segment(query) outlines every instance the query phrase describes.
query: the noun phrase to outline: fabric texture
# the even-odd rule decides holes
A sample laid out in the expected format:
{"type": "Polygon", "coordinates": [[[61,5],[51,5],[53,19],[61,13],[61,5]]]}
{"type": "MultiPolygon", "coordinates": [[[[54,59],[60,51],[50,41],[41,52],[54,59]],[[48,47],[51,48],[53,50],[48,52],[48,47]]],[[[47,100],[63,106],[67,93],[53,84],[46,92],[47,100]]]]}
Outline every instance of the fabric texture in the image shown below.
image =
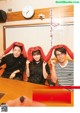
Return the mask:
{"type": "Polygon", "coordinates": [[[56,65],[56,72],[58,79],[58,84],[61,86],[70,86],[74,85],[74,75],[73,71],[74,73],[74,69],[73,65],[74,67],[73,62],[69,61],[68,62],[67,66],[63,67],[60,66],[58,62],[56,65]]]}
{"type": "Polygon", "coordinates": [[[12,72],[17,71],[15,70],[20,70],[20,73],[17,73],[15,77],[15,79],[18,78],[22,77],[26,64],[26,58],[23,57],[23,55],[20,55],[20,57],[16,58],[12,55],[14,54],[10,54],[6,55],[6,56],[2,58],[2,60],[0,64],[0,66],[4,64],[6,64],[6,67],[4,73],[3,72],[2,77],[7,78],[9,78],[12,72]]]}
{"type": "MultiPolygon", "coordinates": [[[[30,73],[30,77],[28,79],[29,82],[40,84],[45,84],[45,80],[43,76],[43,61],[41,59],[39,64],[38,62],[38,64],[34,61],[29,64],[30,73]]],[[[50,74],[50,70],[48,64],[46,66],[46,70],[48,74],[50,74]]]]}

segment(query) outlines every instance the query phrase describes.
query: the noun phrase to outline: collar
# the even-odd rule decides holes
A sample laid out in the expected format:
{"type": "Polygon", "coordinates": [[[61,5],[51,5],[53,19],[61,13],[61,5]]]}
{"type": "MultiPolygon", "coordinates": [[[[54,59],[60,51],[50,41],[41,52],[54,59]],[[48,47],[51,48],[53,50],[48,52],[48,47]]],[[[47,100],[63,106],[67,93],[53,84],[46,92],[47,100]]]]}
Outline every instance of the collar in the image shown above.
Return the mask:
{"type": "Polygon", "coordinates": [[[62,68],[66,67],[68,63],[68,59],[65,64],[65,65],[62,66],[59,62],[59,64],[62,68]]]}

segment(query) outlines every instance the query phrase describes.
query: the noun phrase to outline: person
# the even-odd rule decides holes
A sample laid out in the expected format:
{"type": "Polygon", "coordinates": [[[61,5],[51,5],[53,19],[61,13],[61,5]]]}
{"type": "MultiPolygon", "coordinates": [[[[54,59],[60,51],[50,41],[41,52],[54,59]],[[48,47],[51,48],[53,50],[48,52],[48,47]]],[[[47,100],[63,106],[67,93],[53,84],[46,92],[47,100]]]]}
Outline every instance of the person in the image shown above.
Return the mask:
{"type": "Polygon", "coordinates": [[[50,73],[50,69],[48,63],[47,63],[43,60],[43,56],[44,56],[42,53],[42,48],[39,46],[32,48],[31,56],[28,57],[32,58],[32,61],[27,60],[26,65],[26,74],[28,78],[28,82],[36,83],[37,84],[41,84],[45,85],[45,80],[46,82],[47,77],[50,73]]]}
{"type": "Polygon", "coordinates": [[[35,101],[34,101],[29,98],[25,96],[21,96],[17,98],[16,99],[7,101],[6,105],[10,107],[20,106],[24,106],[22,107],[27,106],[29,107],[32,106],[30,107],[34,106],[32,107],[37,106],[41,106],[39,107],[44,106],[45,106],[45,104],[35,101]]]}
{"type": "Polygon", "coordinates": [[[2,75],[1,77],[6,78],[15,79],[22,80],[23,78],[23,73],[25,69],[26,64],[26,60],[25,53],[24,54],[22,53],[24,49],[23,44],[19,42],[17,42],[13,43],[8,49],[7,48],[5,53],[9,52],[12,48],[13,49],[13,53],[8,54],[2,57],[0,64],[1,67],[3,64],[6,64],[6,66],[5,70],[2,75]]]}
{"type": "Polygon", "coordinates": [[[58,81],[58,85],[61,86],[70,86],[74,85],[74,75],[73,70],[74,72],[73,67],[73,61],[67,60],[67,52],[65,48],[63,47],[59,47],[61,48],[57,48],[54,50],[54,54],[58,61],[55,65],[54,61],[52,61],[51,65],[52,63],[52,69],[53,73],[52,80],[54,81],[58,81]]]}

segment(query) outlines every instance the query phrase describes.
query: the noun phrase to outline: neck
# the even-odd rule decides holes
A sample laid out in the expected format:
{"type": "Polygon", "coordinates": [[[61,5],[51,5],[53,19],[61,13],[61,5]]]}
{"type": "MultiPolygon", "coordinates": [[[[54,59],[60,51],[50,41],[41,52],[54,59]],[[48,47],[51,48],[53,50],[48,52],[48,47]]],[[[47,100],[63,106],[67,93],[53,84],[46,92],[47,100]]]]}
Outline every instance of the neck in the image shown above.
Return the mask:
{"type": "Polygon", "coordinates": [[[65,61],[60,63],[61,66],[63,66],[67,65],[68,61],[68,60],[65,61]]]}
{"type": "Polygon", "coordinates": [[[40,61],[36,61],[37,65],[40,61]]]}

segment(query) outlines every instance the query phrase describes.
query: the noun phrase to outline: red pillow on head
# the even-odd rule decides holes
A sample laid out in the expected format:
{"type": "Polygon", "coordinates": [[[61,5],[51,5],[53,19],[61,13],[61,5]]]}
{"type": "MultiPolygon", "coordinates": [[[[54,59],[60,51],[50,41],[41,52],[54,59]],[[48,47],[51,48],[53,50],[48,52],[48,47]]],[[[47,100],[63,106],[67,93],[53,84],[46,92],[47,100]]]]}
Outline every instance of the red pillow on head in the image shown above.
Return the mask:
{"type": "Polygon", "coordinates": [[[41,54],[42,59],[45,61],[45,55],[41,47],[39,46],[35,46],[37,47],[30,47],[28,50],[28,60],[31,61],[33,60],[32,52],[39,50],[41,54]]]}
{"type": "Polygon", "coordinates": [[[4,54],[6,54],[12,50],[12,49],[15,45],[18,46],[22,47],[22,53],[25,59],[26,57],[27,59],[27,54],[23,43],[19,42],[15,42],[11,44],[4,52],[4,54]]]}
{"type": "Polygon", "coordinates": [[[54,49],[61,48],[61,47],[65,48],[68,54],[71,58],[72,59],[74,59],[74,54],[73,53],[66,45],[60,44],[61,45],[56,45],[51,48],[47,55],[45,59],[46,62],[50,60],[52,53],[54,49]]]}

